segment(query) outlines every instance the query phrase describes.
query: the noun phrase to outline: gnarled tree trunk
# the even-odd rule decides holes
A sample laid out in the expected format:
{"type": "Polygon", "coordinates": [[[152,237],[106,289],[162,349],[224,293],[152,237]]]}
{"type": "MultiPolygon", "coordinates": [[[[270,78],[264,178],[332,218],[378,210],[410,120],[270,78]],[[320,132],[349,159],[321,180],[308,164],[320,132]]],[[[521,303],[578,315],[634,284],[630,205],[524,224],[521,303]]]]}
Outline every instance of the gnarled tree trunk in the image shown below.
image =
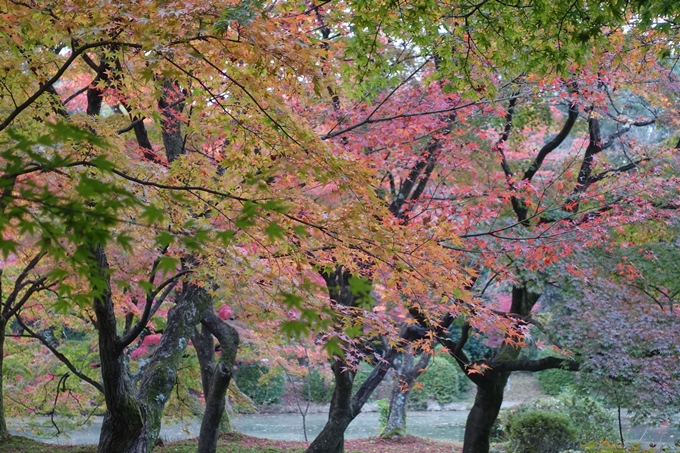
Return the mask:
{"type": "Polygon", "coordinates": [[[329,419],[323,429],[308,448],[305,453],[344,453],[344,433],[347,427],[357,415],[353,412],[352,401],[352,389],[355,372],[346,368],[347,364],[342,360],[336,358],[332,364],[332,368],[335,378],[335,387],[331,402],[329,414],[329,419]]]}
{"type": "Polygon", "coordinates": [[[307,449],[305,453],[344,453],[344,433],[348,426],[359,413],[370,396],[383,379],[398,354],[396,348],[391,348],[374,368],[372,372],[359,389],[352,395],[354,372],[347,368],[347,364],[343,360],[335,358],[332,367],[336,382],[331,402],[328,421],[321,432],[307,449]]]}
{"type": "MultiPolygon", "coordinates": [[[[463,453],[489,453],[491,430],[500,410],[503,400],[505,386],[510,375],[510,371],[504,371],[496,364],[515,362],[519,356],[520,349],[504,343],[498,350],[493,360],[491,368],[482,375],[476,374],[466,374],[477,387],[477,393],[473,407],[467,418],[464,442],[463,453]]],[[[528,316],[540,295],[529,290],[526,285],[513,287],[512,294],[512,301],[509,315],[528,316]]],[[[449,349],[452,355],[465,371],[469,363],[462,352],[463,340],[458,347],[449,349]]]]}
{"type": "Polygon", "coordinates": [[[384,438],[391,438],[406,436],[406,409],[410,393],[418,377],[421,375],[430,359],[430,355],[424,353],[419,361],[414,364],[414,354],[405,352],[402,356],[402,362],[399,368],[399,373],[393,387],[389,405],[389,412],[386,426],[380,436],[384,438]]]}
{"type": "Polygon", "coordinates": [[[239,335],[235,328],[218,318],[212,309],[207,309],[201,324],[219,341],[221,348],[220,360],[213,369],[209,389],[206,395],[206,406],[200,430],[198,449],[198,453],[215,453],[220,424],[225,412],[225,405],[226,393],[231,380],[239,343],[239,335]]]}
{"type": "Polygon", "coordinates": [[[202,318],[211,301],[200,287],[190,283],[185,283],[174,307],[169,310],[166,328],[159,344],[142,376],[138,390],[134,389],[129,376],[124,354],[125,345],[118,336],[114,308],[110,288],[109,267],[103,247],[99,246],[93,251],[97,264],[99,294],[95,299],[93,305],[97,320],[101,368],[107,411],[102,426],[98,448],[98,453],[146,453],[152,451],[160,431],[162,414],[176,380],[176,372],[195,326],[202,318]]]}

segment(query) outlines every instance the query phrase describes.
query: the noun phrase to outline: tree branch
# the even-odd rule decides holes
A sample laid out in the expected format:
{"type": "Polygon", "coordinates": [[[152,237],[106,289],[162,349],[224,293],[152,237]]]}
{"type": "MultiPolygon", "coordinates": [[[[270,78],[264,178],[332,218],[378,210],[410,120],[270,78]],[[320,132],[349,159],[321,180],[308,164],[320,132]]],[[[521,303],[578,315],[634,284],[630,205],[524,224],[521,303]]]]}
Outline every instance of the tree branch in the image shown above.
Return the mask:
{"type": "Polygon", "coordinates": [[[56,358],[66,365],[69,370],[74,373],[77,377],[91,385],[96,389],[103,394],[104,392],[103,386],[78,370],[70,361],[67,357],[62,354],[50,344],[44,336],[35,332],[27,326],[21,318],[19,314],[15,314],[15,318],[20,326],[32,337],[38,340],[44,346],[49,349],[56,358]]]}
{"type": "Polygon", "coordinates": [[[551,369],[562,369],[568,371],[579,371],[581,364],[577,361],[572,359],[568,359],[553,357],[547,357],[539,360],[522,360],[500,361],[478,361],[477,364],[485,365],[495,372],[506,372],[525,371],[536,372],[551,369]]]}
{"type": "Polygon", "coordinates": [[[147,296],[144,311],[140,319],[130,330],[125,336],[117,340],[116,344],[119,350],[121,351],[132,343],[143,330],[146,326],[152,314],[152,306],[159,306],[165,299],[169,293],[179,280],[183,276],[191,272],[188,268],[179,272],[174,276],[164,281],[156,288],[147,294],[147,296]],[[164,291],[161,297],[156,301],[155,298],[161,290],[167,286],[171,290],[167,291],[164,291]]]}
{"type": "Polygon", "coordinates": [[[78,48],[73,50],[70,56],[65,62],[57,71],[52,78],[41,84],[39,89],[24,102],[13,110],[0,125],[0,131],[4,130],[15,118],[38,99],[43,94],[53,88],[53,84],[57,82],[70,66],[76,58],[88,50],[94,48],[107,46],[113,44],[120,44],[115,41],[100,41],[98,42],[86,44],[78,48]]]}
{"type": "Polygon", "coordinates": [[[542,147],[532,164],[526,171],[523,177],[524,180],[531,181],[540,168],[545,158],[563,142],[569,134],[578,117],[579,110],[576,103],[573,102],[569,104],[568,117],[563,127],[556,136],[542,147]]]}

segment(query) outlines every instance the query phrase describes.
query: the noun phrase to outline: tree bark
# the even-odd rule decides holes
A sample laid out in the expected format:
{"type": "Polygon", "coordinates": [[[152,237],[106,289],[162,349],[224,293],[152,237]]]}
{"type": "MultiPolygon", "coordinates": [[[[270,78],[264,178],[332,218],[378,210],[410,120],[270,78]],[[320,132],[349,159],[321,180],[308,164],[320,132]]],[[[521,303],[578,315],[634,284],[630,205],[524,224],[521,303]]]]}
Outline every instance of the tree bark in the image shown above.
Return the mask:
{"type": "Polygon", "coordinates": [[[206,405],[200,431],[198,449],[198,453],[215,453],[221,421],[225,414],[225,405],[226,393],[231,380],[239,343],[239,336],[236,329],[220,319],[211,308],[206,311],[202,321],[203,326],[218,339],[221,347],[221,353],[219,363],[213,368],[209,390],[206,394],[206,405]]]}
{"type": "Polygon", "coordinates": [[[399,375],[394,384],[389,404],[389,412],[386,426],[380,436],[384,438],[389,438],[402,437],[406,435],[406,409],[410,393],[418,377],[421,375],[430,359],[429,354],[424,354],[418,362],[414,364],[414,355],[411,353],[404,353],[402,357],[402,362],[399,371],[399,375]]]}
{"type": "Polygon", "coordinates": [[[97,453],[146,453],[152,451],[159,434],[162,414],[176,380],[176,372],[195,326],[202,318],[211,301],[209,297],[201,297],[204,293],[202,289],[192,283],[185,283],[175,305],[168,313],[168,320],[163,336],[142,377],[137,392],[132,385],[125,361],[124,349],[117,334],[116,318],[110,288],[109,267],[103,247],[99,245],[93,252],[96,262],[96,282],[94,288],[97,292],[93,305],[97,320],[101,371],[107,410],[103,421],[97,453]]]}
{"type": "MultiPolygon", "coordinates": [[[[491,430],[500,410],[503,400],[504,390],[511,371],[500,372],[493,369],[486,371],[483,375],[475,374],[467,374],[466,366],[470,365],[462,358],[466,356],[462,352],[463,343],[450,350],[451,354],[457,361],[468,377],[477,387],[477,393],[473,407],[467,418],[464,440],[463,453],[488,453],[491,430]]],[[[528,316],[541,295],[529,290],[526,285],[513,287],[511,307],[508,313],[523,316],[528,316]]],[[[493,362],[498,363],[509,361],[516,361],[520,353],[520,349],[504,343],[498,350],[493,362]]]]}
{"type": "Polygon", "coordinates": [[[204,398],[207,398],[211,387],[213,373],[216,365],[215,356],[215,347],[214,338],[204,325],[200,329],[196,328],[191,338],[192,343],[196,352],[200,368],[202,388],[204,398]]]}
{"type": "Polygon", "coordinates": [[[7,321],[0,313],[0,439],[8,438],[9,434],[7,427],[5,418],[4,401],[4,396],[3,391],[4,387],[3,364],[3,356],[5,336],[5,329],[7,325],[7,321]]]}
{"type": "Polygon", "coordinates": [[[353,419],[358,415],[370,396],[383,379],[398,354],[396,348],[391,348],[374,368],[372,372],[356,393],[352,396],[354,373],[343,360],[336,358],[332,364],[332,368],[336,382],[331,402],[328,421],[321,432],[307,449],[305,453],[344,453],[344,432],[353,419]],[[343,374],[342,369],[348,369],[343,374]]]}
{"type": "Polygon", "coordinates": [[[171,163],[185,153],[185,144],[184,137],[181,132],[181,123],[180,116],[184,108],[184,102],[174,103],[185,95],[181,91],[177,83],[169,79],[163,80],[163,95],[158,103],[162,118],[161,122],[162,134],[162,138],[165,149],[168,162],[171,163]]]}
{"type": "Polygon", "coordinates": [[[347,368],[346,361],[336,358],[332,364],[332,368],[335,378],[335,387],[331,402],[328,421],[321,432],[307,449],[305,453],[344,453],[344,433],[347,427],[357,415],[353,412],[352,401],[352,393],[353,381],[355,372],[347,368]]]}
{"type": "Polygon", "coordinates": [[[92,250],[96,261],[94,272],[99,281],[94,289],[99,291],[99,295],[94,298],[93,307],[97,320],[98,339],[102,379],[107,410],[103,420],[98,449],[98,453],[119,453],[129,451],[136,437],[141,433],[144,423],[145,415],[142,407],[134,397],[134,388],[126,372],[126,366],[123,355],[117,343],[116,320],[110,286],[109,267],[105,252],[101,245],[92,250]]]}
{"type": "Polygon", "coordinates": [[[483,385],[477,384],[477,393],[473,407],[467,418],[464,439],[463,453],[488,453],[489,451],[491,430],[500,410],[502,404],[504,391],[510,372],[503,373],[488,373],[484,376],[486,381],[483,385]]]}

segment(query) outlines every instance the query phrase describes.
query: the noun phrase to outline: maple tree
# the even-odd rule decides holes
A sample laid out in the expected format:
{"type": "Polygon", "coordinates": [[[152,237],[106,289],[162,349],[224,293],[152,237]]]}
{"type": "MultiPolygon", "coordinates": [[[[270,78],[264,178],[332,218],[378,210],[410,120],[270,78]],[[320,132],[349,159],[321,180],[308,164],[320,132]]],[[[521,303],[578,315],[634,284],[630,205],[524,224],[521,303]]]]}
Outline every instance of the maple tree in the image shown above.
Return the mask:
{"type": "MultiPolygon", "coordinates": [[[[633,127],[659,120],[675,102],[669,69],[656,61],[666,51],[677,11],[672,2],[614,5],[585,2],[534,2],[524,5],[413,2],[402,6],[376,2],[284,3],[230,2],[118,2],[54,1],[11,3],[4,7],[2,113],[3,250],[6,256],[30,257],[23,264],[44,287],[59,294],[54,308],[46,301],[43,309],[87,313],[96,328],[102,386],[107,408],[99,451],[149,451],[155,441],[180,361],[191,338],[198,354],[207,404],[199,449],[212,452],[238,343],[237,330],[216,316],[211,306],[227,302],[243,322],[271,326],[290,336],[323,335],[336,381],[329,423],[308,451],[343,451],[343,432],[407,342],[428,353],[433,337],[444,343],[479,389],[466,434],[466,451],[488,451],[488,431],[501,403],[509,371],[578,365],[570,360],[516,361],[526,333],[526,320],[540,295],[539,274],[571,257],[577,240],[585,245],[607,239],[610,227],[635,209],[641,221],[652,215],[653,201],[665,196],[665,186],[648,172],[627,173],[653,160],[642,154],[612,165],[595,160],[633,127]],[[485,306],[472,287],[486,269],[513,288],[510,315],[485,306]],[[472,328],[505,340],[495,361],[469,361],[460,353],[472,328]],[[390,347],[382,356],[371,352],[378,366],[353,396],[353,370],[366,352],[366,337],[385,336],[390,347]],[[588,129],[583,160],[564,155],[547,164],[578,121],[584,114],[588,129]],[[563,117],[563,129],[535,154],[527,142],[515,141],[518,112],[525,113],[524,136],[545,134],[555,117],[563,117]],[[642,97],[655,114],[643,119],[617,111],[614,88],[642,97]],[[458,317],[466,320],[459,340],[444,336],[458,317]],[[619,127],[607,139],[600,129],[606,117],[619,127]],[[47,269],[32,268],[30,258],[45,253],[47,269]],[[128,363],[147,354],[148,361],[132,374],[128,363]],[[222,346],[219,364],[214,362],[214,336],[222,346]],[[625,51],[630,58],[625,65],[616,57],[625,51]],[[653,77],[654,93],[671,93],[650,100],[653,77]]],[[[15,298],[3,306],[3,324],[19,312],[15,298]]]]}
{"type": "MultiPolygon", "coordinates": [[[[669,97],[659,96],[656,111],[645,104],[650,98],[644,95],[642,104],[652,115],[645,118],[628,118],[620,111],[609,90],[625,87],[635,92],[635,82],[624,78],[639,75],[641,66],[646,68],[645,84],[656,83],[659,91],[667,90],[666,81],[675,78],[667,66],[655,66],[655,45],[665,46],[669,41],[644,37],[640,46],[633,43],[631,53],[642,59],[626,67],[614,51],[610,54],[595,52],[590,63],[579,69],[575,64],[569,81],[558,79],[550,86],[543,79],[529,77],[505,88],[509,105],[506,111],[495,112],[501,121],[501,133],[493,137],[494,129],[480,131],[481,140],[468,138],[451,152],[438,154],[441,146],[450,146],[448,139],[456,135],[447,118],[440,118],[440,122],[417,122],[418,117],[451,112],[485,102],[464,102],[454,96],[436,93],[430,97],[408,83],[398,84],[357,111],[345,112],[327,134],[327,138],[341,137],[345,145],[366,152],[387,167],[380,190],[391,195],[400,207],[391,213],[399,218],[403,213],[401,206],[414,209],[414,220],[404,215],[410,225],[421,222],[433,232],[437,221],[459,215],[457,236],[471,239],[470,251],[481,254],[476,263],[494,270],[494,279],[504,280],[514,287],[512,303],[507,313],[489,313],[486,322],[508,335],[495,361],[469,361],[461,352],[471,328],[467,322],[458,342],[444,336],[454,316],[445,317],[443,323],[433,323],[436,317],[422,313],[433,308],[425,297],[419,306],[411,307],[411,313],[421,326],[440,338],[478,386],[478,399],[467,425],[466,451],[487,451],[490,428],[500,407],[504,385],[511,371],[566,367],[579,368],[579,362],[554,358],[531,362],[517,361],[523,336],[508,330],[496,315],[525,322],[540,295],[540,281],[535,276],[557,261],[566,259],[580,244],[591,244],[606,239],[610,227],[632,212],[640,220],[654,213],[638,205],[653,206],[650,200],[659,195],[657,182],[645,177],[629,179],[629,172],[638,168],[651,157],[643,155],[623,158],[612,157],[613,164],[596,167],[595,157],[618,141],[630,148],[631,143],[622,139],[632,128],[653,124],[664,107],[675,101],[672,91],[669,97]],[[539,100],[553,91],[566,100],[567,117],[562,130],[528,157],[520,176],[514,175],[508,144],[518,100],[539,100]],[[585,155],[577,171],[569,169],[568,163],[579,162],[576,158],[559,155],[565,168],[551,166],[552,177],[541,168],[545,160],[568,136],[578,118],[581,106],[585,106],[589,131],[585,155]],[[475,158],[472,153],[487,145],[490,137],[500,162],[493,162],[501,171],[492,171],[487,159],[475,158]],[[608,137],[600,131],[601,117],[609,117],[617,127],[608,137]],[[430,179],[436,179],[435,197],[418,200],[430,179]],[[485,172],[491,185],[480,182],[471,189],[462,184],[485,172]],[[558,192],[539,191],[531,182],[541,169],[542,185],[558,192]],[[508,223],[503,205],[505,200],[511,203],[514,218],[508,223]],[[412,206],[403,203],[416,185],[420,186],[412,206]],[[448,178],[442,177],[438,166],[446,168],[446,158],[452,159],[448,178]],[[419,157],[410,150],[420,142],[428,142],[419,157]],[[397,191],[395,182],[397,171],[404,175],[397,191]],[[625,183],[619,186],[610,183],[618,174],[625,183]],[[469,197],[484,202],[473,206],[465,202],[469,197]],[[581,206],[583,198],[589,200],[586,210],[581,206]],[[391,112],[381,118],[377,111],[391,112]],[[349,123],[347,127],[338,126],[343,121],[349,123]],[[406,196],[399,192],[406,187],[406,196]],[[567,198],[560,197],[566,189],[567,198]]],[[[609,47],[619,52],[628,45],[626,34],[612,32],[606,35],[609,47]]],[[[338,419],[351,419],[361,407],[356,405],[336,417],[331,413],[327,427],[337,429],[338,419]]],[[[336,450],[328,440],[326,444],[308,451],[336,450]]],[[[344,393],[351,392],[351,378],[345,378],[344,393]]],[[[352,402],[357,403],[362,391],[363,385],[352,402]]],[[[481,328],[478,317],[471,325],[481,328]]],[[[423,68],[416,66],[415,75],[423,68]]]]}
{"type": "MultiPolygon", "coordinates": [[[[14,249],[25,246],[25,235],[9,239],[13,231],[42,234],[40,247],[68,263],[60,263],[59,280],[49,286],[59,294],[59,310],[65,310],[64,301],[73,300],[91,317],[97,331],[103,391],[107,409],[99,447],[101,451],[145,451],[153,444],[179,361],[199,320],[219,339],[219,329],[209,324],[210,289],[222,291],[239,284],[231,279],[249,266],[241,251],[249,249],[268,255],[277,253],[304,259],[304,247],[315,248],[320,236],[324,247],[332,247],[336,257],[346,253],[348,263],[362,261],[361,256],[380,257],[388,268],[402,246],[415,248],[392,231],[366,239],[366,220],[382,217],[372,213],[374,196],[363,185],[365,171],[321,147],[311,151],[315,139],[285,116],[286,105],[268,93],[271,86],[295,92],[305,72],[319,72],[308,58],[298,58],[295,43],[283,62],[269,68],[271,79],[254,83],[253,70],[261,77],[273,52],[265,39],[277,22],[246,17],[249,27],[242,27],[232,5],[168,5],[161,9],[141,4],[133,13],[108,4],[95,12],[84,3],[16,4],[4,14],[13,23],[5,29],[7,67],[29,64],[33,70],[14,74],[11,82],[34,90],[23,99],[10,88],[4,93],[8,108],[0,129],[20,127],[35,137],[57,117],[90,131],[73,137],[40,138],[20,150],[8,148],[3,176],[10,181],[3,188],[16,213],[8,217],[2,232],[14,249]],[[168,312],[163,333],[141,375],[132,380],[127,367],[129,347],[138,340],[144,348],[153,317],[169,297],[175,304],[168,312]],[[65,107],[82,90],[62,96],[56,84],[73,72],[94,71],[86,91],[85,116],[65,107]],[[352,193],[341,211],[328,218],[328,204],[305,186],[311,182],[352,193]],[[145,117],[158,118],[165,157],[152,148],[145,122],[145,117]],[[45,205],[60,228],[47,230],[33,219],[45,205]],[[286,213],[295,209],[276,202],[270,183],[290,196],[286,201],[299,206],[300,218],[286,213]],[[250,85],[245,87],[211,60],[240,62],[233,67],[250,85]],[[203,36],[203,17],[214,17],[207,31],[216,26],[222,37],[203,36]],[[105,102],[119,102],[121,114],[101,115],[105,102]],[[174,17],[177,35],[157,36],[151,31],[171,30],[167,22],[174,17]],[[54,25],[49,36],[34,34],[42,22],[54,25]],[[134,129],[136,143],[123,140],[120,135],[134,129]],[[57,207],[51,204],[52,186],[60,189],[57,207]],[[48,158],[30,159],[44,151],[39,146],[51,146],[48,158]],[[258,88],[263,99],[255,98],[249,90],[258,88]],[[215,135],[197,135],[215,126],[215,135]],[[223,94],[225,87],[237,87],[236,93],[223,94]],[[282,241],[289,230],[292,244],[282,241]],[[225,132],[224,118],[234,130],[225,132]],[[211,45],[222,40],[227,48],[211,45]],[[382,250],[386,242],[399,244],[382,250]],[[162,19],[163,28],[152,23],[162,19]]],[[[300,321],[290,320],[283,328],[300,328],[300,321]]],[[[301,308],[299,299],[288,297],[289,304],[301,308]]],[[[230,372],[227,361],[218,370],[230,372]]],[[[14,133],[9,140],[24,140],[14,133]]]]}

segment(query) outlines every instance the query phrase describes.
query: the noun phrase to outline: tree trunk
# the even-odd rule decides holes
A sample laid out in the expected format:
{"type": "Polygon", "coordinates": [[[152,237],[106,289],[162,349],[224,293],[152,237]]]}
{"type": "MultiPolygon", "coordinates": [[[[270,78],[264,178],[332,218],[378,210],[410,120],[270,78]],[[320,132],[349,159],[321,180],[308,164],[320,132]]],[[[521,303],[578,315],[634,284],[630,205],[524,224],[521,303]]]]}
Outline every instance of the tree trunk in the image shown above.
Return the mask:
{"type": "MultiPolygon", "coordinates": [[[[205,401],[207,402],[212,384],[214,370],[216,366],[215,355],[215,342],[213,336],[204,325],[201,329],[195,329],[194,334],[191,339],[193,345],[196,351],[201,373],[202,389],[205,401]]],[[[227,433],[233,431],[230,420],[230,413],[228,405],[228,400],[225,396],[225,402],[227,405],[220,421],[218,433],[227,433]]]]}
{"type": "Polygon", "coordinates": [[[488,382],[484,385],[477,385],[477,392],[472,410],[469,414],[467,419],[465,431],[463,453],[489,453],[491,430],[500,410],[502,404],[504,389],[510,373],[499,373],[492,375],[489,373],[485,377],[488,382]]]}
{"type": "Polygon", "coordinates": [[[4,387],[3,364],[4,345],[5,337],[5,330],[7,322],[1,314],[0,316],[0,439],[8,438],[9,434],[7,427],[5,418],[4,401],[4,396],[3,391],[4,387]]]}
{"type": "Polygon", "coordinates": [[[212,381],[213,372],[216,365],[215,356],[215,347],[214,338],[211,333],[207,330],[205,326],[201,328],[196,328],[191,338],[192,343],[196,352],[200,369],[203,395],[206,400],[209,393],[212,381]]]}
{"type": "Polygon", "coordinates": [[[380,436],[381,438],[392,439],[402,437],[406,435],[406,410],[409,394],[410,396],[411,386],[405,388],[401,388],[401,385],[408,385],[404,383],[400,385],[400,381],[398,379],[394,385],[389,404],[389,411],[387,423],[380,436]]]}
{"type": "MultiPolygon", "coordinates": [[[[481,375],[475,374],[466,374],[477,385],[477,393],[473,407],[467,418],[464,440],[463,453],[489,453],[491,430],[500,410],[503,401],[504,391],[510,372],[497,372],[490,370],[481,375]]],[[[526,285],[512,287],[512,301],[509,313],[524,316],[528,316],[541,295],[530,291],[526,285]]],[[[493,362],[511,361],[517,359],[521,351],[517,348],[504,343],[498,350],[493,362]]],[[[465,372],[465,364],[460,362],[460,358],[453,355],[465,372]]]]}
{"type": "Polygon", "coordinates": [[[402,437],[406,435],[406,409],[410,393],[417,379],[422,373],[429,362],[430,356],[425,353],[415,365],[413,353],[404,353],[402,357],[402,362],[399,371],[399,375],[394,384],[389,404],[389,411],[387,423],[380,437],[385,438],[389,438],[402,437]]]}
{"type": "MultiPolygon", "coordinates": [[[[331,402],[328,421],[321,432],[307,449],[305,453],[344,453],[344,432],[353,419],[360,413],[361,409],[372,393],[382,380],[398,354],[396,348],[391,348],[374,369],[371,374],[352,397],[354,373],[343,359],[334,358],[332,368],[335,378],[335,387],[331,402]]],[[[328,273],[322,271],[320,275],[325,279],[329,295],[331,300],[348,307],[356,306],[357,298],[370,297],[370,293],[355,294],[350,286],[351,273],[341,266],[337,266],[335,270],[328,273]]]]}
{"type": "Polygon", "coordinates": [[[221,421],[225,414],[225,402],[227,389],[231,380],[239,343],[239,335],[235,328],[224,322],[216,315],[212,309],[207,309],[201,324],[218,339],[221,347],[220,362],[213,368],[210,387],[206,397],[206,406],[200,430],[198,449],[198,453],[215,453],[221,421]]]}
{"type": "Polygon", "coordinates": [[[97,318],[102,377],[107,408],[100,435],[98,453],[146,453],[152,451],[160,431],[162,414],[176,380],[176,372],[195,326],[202,318],[211,300],[200,287],[189,283],[185,283],[175,305],[168,313],[168,320],[162,338],[141,379],[138,391],[134,390],[128,374],[122,347],[118,340],[113,302],[110,291],[109,268],[104,249],[100,246],[94,251],[100,274],[100,295],[96,297],[93,305],[97,318]]]}
{"type": "Polygon", "coordinates": [[[347,365],[343,360],[336,358],[333,363],[332,368],[335,378],[335,387],[331,402],[328,421],[321,432],[307,449],[305,453],[344,453],[344,433],[347,427],[356,416],[353,412],[352,403],[352,393],[353,381],[355,372],[347,369],[343,372],[347,365]]]}
{"type": "Polygon", "coordinates": [[[159,109],[161,110],[161,118],[162,138],[168,162],[171,163],[184,154],[185,139],[181,131],[181,123],[180,115],[184,108],[184,102],[175,103],[185,96],[176,82],[170,79],[163,79],[163,95],[158,102],[159,109]]]}
{"type": "Polygon", "coordinates": [[[336,358],[332,366],[335,377],[335,387],[331,403],[328,421],[321,432],[307,449],[305,453],[344,453],[344,433],[347,427],[358,414],[374,390],[380,383],[398,355],[396,348],[391,348],[374,368],[371,374],[352,397],[352,392],[354,373],[349,370],[343,373],[342,370],[347,366],[346,362],[336,358]]]}

